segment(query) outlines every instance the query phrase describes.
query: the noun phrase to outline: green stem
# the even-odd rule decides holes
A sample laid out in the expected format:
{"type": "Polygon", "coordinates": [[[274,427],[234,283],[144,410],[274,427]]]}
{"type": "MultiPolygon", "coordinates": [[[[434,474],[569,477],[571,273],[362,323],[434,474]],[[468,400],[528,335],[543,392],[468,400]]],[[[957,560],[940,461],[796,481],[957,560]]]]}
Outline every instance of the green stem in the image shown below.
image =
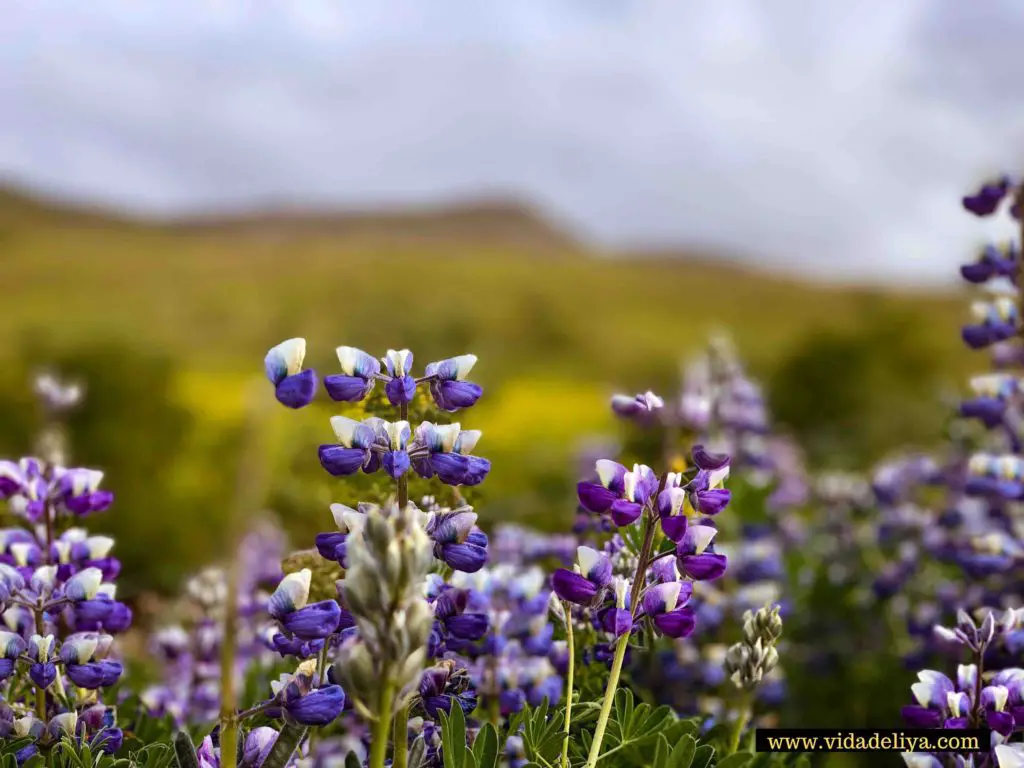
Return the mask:
{"type": "Polygon", "coordinates": [[[619,639],[609,676],[601,711],[595,729],[594,738],[585,768],[595,768],[600,754],[600,750],[617,689],[619,679],[626,651],[628,647],[629,634],[625,634],[619,639]]]}
{"type": "MultiPolygon", "coordinates": [[[[619,639],[606,688],[599,718],[595,728],[594,737],[585,768],[594,768],[597,764],[604,735],[617,690],[622,667],[630,636],[629,631],[619,639]]],[[[643,540],[632,585],[630,600],[630,609],[632,616],[636,616],[637,606],[644,584],[653,546],[656,524],[654,511],[649,506],[645,511],[643,522],[643,540]]],[[[657,493],[652,497],[656,500],[664,488],[667,476],[662,476],[657,493]]]]}
{"type": "Polygon", "coordinates": [[[407,768],[408,762],[408,733],[409,707],[407,703],[401,706],[395,716],[393,729],[394,751],[392,764],[393,768],[407,768]]]}
{"type": "Polygon", "coordinates": [[[568,757],[574,683],[574,643],[571,606],[568,602],[563,602],[563,609],[565,613],[565,621],[567,637],[568,665],[566,683],[566,704],[564,734],[562,749],[562,768],[570,768],[568,757]]]}
{"type": "Polygon", "coordinates": [[[384,768],[389,736],[389,732],[392,720],[391,710],[395,692],[395,687],[389,678],[390,674],[385,671],[383,687],[381,691],[377,716],[372,726],[369,763],[369,768],[384,768]]]}
{"type": "MultiPolygon", "coordinates": [[[[409,500],[408,489],[408,479],[405,473],[397,479],[397,486],[398,508],[403,511],[408,504],[409,500]]],[[[400,410],[401,420],[408,421],[409,415],[409,410],[408,403],[402,402],[400,405],[400,410]]]]}
{"type": "Polygon", "coordinates": [[[737,752],[742,734],[750,719],[751,713],[751,703],[748,696],[744,696],[741,702],[734,729],[731,735],[730,742],[729,755],[737,752]]]}
{"type": "MultiPolygon", "coordinates": [[[[46,695],[45,689],[35,686],[36,693],[35,700],[36,708],[36,717],[46,724],[47,720],[46,714],[47,712],[46,695]]],[[[44,618],[43,612],[41,608],[37,608],[34,612],[35,632],[40,635],[43,635],[45,631],[43,626],[44,618]]]]}
{"type": "Polygon", "coordinates": [[[250,386],[243,437],[244,452],[239,463],[235,501],[228,517],[226,583],[220,665],[221,706],[220,711],[220,768],[236,768],[238,735],[238,693],[235,676],[238,627],[238,587],[240,572],[239,552],[244,535],[247,517],[263,502],[264,490],[262,483],[264,475],[262,463],[264,458],[262,436],[266,429],[262,422],[265,412],[265,389],[261,382],[250,386]]]}

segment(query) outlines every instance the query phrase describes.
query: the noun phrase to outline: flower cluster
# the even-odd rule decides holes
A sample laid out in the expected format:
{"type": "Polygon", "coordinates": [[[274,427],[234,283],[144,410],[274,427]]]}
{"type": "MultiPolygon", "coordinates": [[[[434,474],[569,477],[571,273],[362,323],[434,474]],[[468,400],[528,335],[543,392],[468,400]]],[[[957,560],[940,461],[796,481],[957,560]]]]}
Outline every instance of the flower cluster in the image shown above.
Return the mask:
{"type": "MultiPolygon", "coordinates": [[[[48,753],[65,737],[111,754],[121,747],[122,731],[117,725],[115,708],[102,703],[103,691],[118,682],[124,670],[112,636],[126,630],[132,622],[132,611],[116,598],[116,579],[122,566],[111,554],[115,541],[107,536],[92,535],[80,524],[88,516],[108,509],[114,494],[101,488],[103,472],[85,468],[69,468],[34,457],[17,461],[0,461],[0,494],[18,525],[0,530],[0,661],[0,680],[6,683],[0,707],[0,737],[30,737],[32,741],[18,756],[22,761],[39,752],[48,753]]],[[[51,412],[61,412],[78,401],[81,391],[64,387],[53,378],[37,380],[38,392],[51,412]]]]}

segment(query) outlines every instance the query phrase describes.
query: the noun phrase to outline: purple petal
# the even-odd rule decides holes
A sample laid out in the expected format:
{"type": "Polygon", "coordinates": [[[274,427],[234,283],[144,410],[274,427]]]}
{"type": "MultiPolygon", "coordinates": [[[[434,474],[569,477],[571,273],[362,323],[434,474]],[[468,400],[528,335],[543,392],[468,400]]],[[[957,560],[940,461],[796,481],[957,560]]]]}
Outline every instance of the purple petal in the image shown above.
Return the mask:
{"type": "Polygon", "coordinates": [[[453,412],[460,409],[471,407],[478,401],[482,394],[482,387],[472,382],[460,381],[442,381],[434,383],[431,387],[431,392],[439,408],[448,412],[453,412]]]}
{"type": "Polygon", "coordinates": [[[679,569],[697,581],[710,581],[720,578],[725,572],[727,565],[727,557],[721,554],[705,552],[699,555],[685,555],[678,558],[679,569]]]}
{"type": "Polygon", "coordinates": [[[715,515],[721,512],[729,503],[731,496],[730,490],[726,489],[716,489],[697,493],[697,506],[700,512],[707,515],[715,515]]]}
{"type": "Polygon", "coordinates": [[[684,538],[688,525],[688,518],[684,515],[677,515],[673,516],[661,518],[662,529],[666,537],[677,544],[684,538]]]}
{"type": "Polygon", "coordinates": [[[942,724],[942,718],[941,713],[935,710],[915,705],[904,706],[901,711],[902,716],[905,723],[909,728],[939,728],[942,724]]]}
{"type": "Polygon", "coordinates": [[[340,716],[344,708],[345,696],[340,686],[336,685],[330,685],[290,701],[284,707],[289,718],[302,725],[321,726],[331,723],[340,716]]]}
{"type": "Polygon", "coordinates": [[[373,379],[365,379],[357,376],[337,375],[330,375],[323,378],[324,387],[331,399],[338,402],[358,402],[364,399],[373,387],[374,383],[373,379]]]}
{"type": "Polygon", "coordinates": [[[692,450],[692,458],[699,470],[717,470],[722,468],[729,464],[731,457],[727,454],[713,453],[706,451],[703,445],[695,445],[692,450]]]}
{"type": "Polygon", "coordinates": [[[360,448],[347,448],[337,445],[321,445],[318,450],[321,466],[330,474],[337,477],[351,475],[358,471],[368,459],[368,451],[360,448]]]}
{"type": "Polygon", "coordinates": [[[391,405],[396,406],[411,402],[414,398],[417,385],[413,377],[407,375],[402,378],[394,378],[388,381],[385,387],[385,391],[388,399],[391,405]]]}
{"type": "Polygon", "coordinates": [[[325,600],[284,615],[280,620],[285,631],[304,640],[312,640],[325,638],[336,630],[339,623],[341,612],[340,606],[333,600],[325,600]]]}
{"type": "Polygon", "coordinates": [[[552,576],[552,587],[556,594],[562,599],[575,604],[588,605],[595,599],[599,591],[599,587],[579,574],[565,569],[557,569],[552,576]]]}
{"type": "Polygon", "coordinates": [[[460,639],[475,641],[481,639],[486,633],[488,629],[488,617],[484,614],[468,613],[448,618],[444,623],[445,629],[452,635],[460,639]]]}
{"type": "Polygon", "coordinates": [[[276,397],[281,404],[293,409],[298,409],[309,405],[315,396],[317,385],[317,373],[312,369],[307,369],[297,374],[285,377],[275,388],[276,397]]]}
{"type": "Polygon", "coordinates": [[[683,606],[673,611],[654,616],[652,620],[659,632],[668,637],[677,639],[687,637],[693,632],[696,623],[694,609],[688,606],[683,606]]]}
{"type": "Polygon", "coordinates": [[[407,451],[390,451],[385,454],[382,459],[382,465],[385,471],[391,478],[396,479],[402,476],[410,469],[411,464],[407,451]]]}
{"type": "Polygon", "coordinates": [[[618,498],[618,494],[597,483],[581,482],[577,486],[577,494],[581,505],[590,512],[599,513],[606,513],[618,498]]]}
{"type": "Polygon", "coordinates": [[[441,545],[441,559],[454,570],[469,573],[474,573],[480,570],[487,561],[488,553],[487,549],[478,545],[467,543],[441,545]]]}
{"type": "Polygon", "coordinates": [[[611,505],[611,515],[612,519],[616,525],[621,527],[629,525],[635,522],[641,515],[643,511],[643,507],[641,504],[627,501],[623,499],[618,499],[611,505]]]}

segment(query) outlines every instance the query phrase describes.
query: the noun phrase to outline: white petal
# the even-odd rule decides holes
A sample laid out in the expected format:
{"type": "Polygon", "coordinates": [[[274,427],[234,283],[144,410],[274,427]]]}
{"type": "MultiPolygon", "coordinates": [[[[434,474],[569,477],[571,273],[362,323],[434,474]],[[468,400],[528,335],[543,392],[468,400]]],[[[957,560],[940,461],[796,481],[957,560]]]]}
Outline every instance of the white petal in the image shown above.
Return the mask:
{"type": "Polygon", "coordinates": [[[465,380],[477,362],[478,360],[477,356],[472,354],[466,354],[454,358],[456,369],[456,380],[465,380]]]}
{"type": "Polygon", "coordinates": [[[589,547],[583,546],[577,547],[577,558],[581,571],[581,575],[587,576],[591,571],[602,559],[602,553],[589,547]]]}
{"type": "Polygon", "coordinates": [[[360,426],[360,422],[343,416],[332,416],[330,422],[333,430],[341,445],[348,447],[352,447],[352,441],[355,430],[360,426]]]}

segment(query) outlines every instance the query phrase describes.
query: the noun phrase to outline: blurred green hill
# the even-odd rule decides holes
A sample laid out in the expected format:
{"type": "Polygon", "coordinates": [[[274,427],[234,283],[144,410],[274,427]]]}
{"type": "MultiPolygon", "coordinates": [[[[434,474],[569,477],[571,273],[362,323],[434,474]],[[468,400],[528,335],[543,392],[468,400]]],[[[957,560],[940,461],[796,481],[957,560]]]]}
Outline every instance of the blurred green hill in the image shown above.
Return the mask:
{"type": "MultiPolygon", "coordinates": [[[[92,395],[72,423],[77,460],[107,469],[109,485],[120,494],[116,509],[100,523],[120,536],[119,551],[143,587],[171,588],[185,571],[218,554],[221,511],[230,503],[243,385],[261,374],[264,351],[285,337],[305,336],[310,345],[308,364],[327,374],[335,369],[334,346],[347,343],[380,354],[389,347],[411,347],[420,362],[472,351],[481,358],[473,377],[486,387],[485,397],[463,420],[486,432],[479,451],[495,462],[479,508],[485,523],[510,516],[554,527],[571,519],[574,454],[584,438],[616,431],[605,402],[613,390],[672,392],[682,359],[702,348],[710,332],[728,330],[753,373],[764,380],[787,425],[829,460],[831,440],[850,444],[840,461],[859,466],[900,444],[939,438],[944,410],[937,397],[943,386],[955,387],[973,363],[956,338],[964,307],[962,296],[830,287],[745,269],[709,256],[598,254],[529,206],[498,200],[419,211],[334,214],[293,211],[148,222],[49,203],[9,190],[0,193],[0,340],[7,355],[0,377],[0,448],[9,453],[27,450],[38,420],[27,384],[31,371],[48,364],[85,379],[92,395]]],[[[330,438],[327,406],[276,418],[271,497],[293,531],[304,537],[329,522],[324,505],[331,500],[353,501],[316,466],[315,445],[330,438]]]]}

